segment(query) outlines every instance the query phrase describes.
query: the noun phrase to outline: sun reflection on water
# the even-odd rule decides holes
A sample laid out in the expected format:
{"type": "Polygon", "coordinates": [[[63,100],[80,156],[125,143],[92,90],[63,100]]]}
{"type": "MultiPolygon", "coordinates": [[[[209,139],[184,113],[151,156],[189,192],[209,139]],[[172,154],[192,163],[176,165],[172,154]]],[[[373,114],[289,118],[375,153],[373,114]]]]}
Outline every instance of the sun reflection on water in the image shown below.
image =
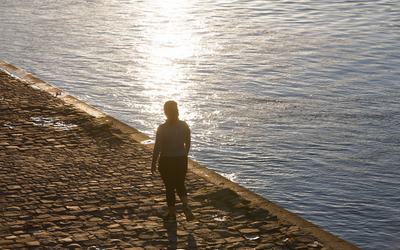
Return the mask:
{"type": "Polygon", "coordinates": [[[125,104],[146,115],[146,120],[142,117],[134,118],[135,122],[143,124],[144,132],[153,135],[158,124],[164,119],[163,108],[163,103],[168,100],[178,101],[180,113],[180,119],[185,120],[190,126],[194,125],[194,121],[200,118],[203,111],[198,108],[205,102],[201,99],[196,99],[199,84],[204,84],[204,79],[194,78],[206,57],[218,53],[220,45],[210,38],[215,35],[212,31],[212,26],[208,25],[209,21],[201,18],[192,11],[198,7],[196,2],[183,0],[174,0],[172,1],[153,1],[137,5],[140,15],[135,15],[132,19],[132,26],[136,35],[132,38],[133,44],[128,56],[131,62],[126,71],[129,76],[135,79],[134,89],[130,89],[133,97],[125,104]]]}
{"type": "Polygon", "coordinates": [[[140,81],[145,89],[143,93],[153,100],[155,105],[159,105],[159,101],[164,101],[168,99],[182,100],[190,95],[190,88],[194,83],[188,79],[191,74],[192,67],[188,66],[187,60],[190,60],[200,48],[200,38],[195,35],[191,25],[191,17],[188,11],[191,8],[187,8],[188,2],[176,0],[174,1],[157,1],[149,6],[142,22],[148,24],[143,28],[142,35],[146,42],[140,44],[138,50],[143,56],[140,62],[142,66],[138,73],[140,81]]]}

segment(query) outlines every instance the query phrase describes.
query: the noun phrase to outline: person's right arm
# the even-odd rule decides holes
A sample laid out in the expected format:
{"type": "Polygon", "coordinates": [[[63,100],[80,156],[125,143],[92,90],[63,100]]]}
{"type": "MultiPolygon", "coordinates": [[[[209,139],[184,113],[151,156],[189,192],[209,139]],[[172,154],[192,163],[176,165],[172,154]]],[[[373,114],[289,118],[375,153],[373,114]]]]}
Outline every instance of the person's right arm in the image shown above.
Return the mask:
{"type": "Polygon", "coordinates": [[[151,172],[154,176],[156,173],[156,164],[160,153],[162,148],[162,140],[163,138],[161,133],[160,128],[158,128],[156,134],[156,139],[153,152],[153,155],[151,168],[151,172]]]}

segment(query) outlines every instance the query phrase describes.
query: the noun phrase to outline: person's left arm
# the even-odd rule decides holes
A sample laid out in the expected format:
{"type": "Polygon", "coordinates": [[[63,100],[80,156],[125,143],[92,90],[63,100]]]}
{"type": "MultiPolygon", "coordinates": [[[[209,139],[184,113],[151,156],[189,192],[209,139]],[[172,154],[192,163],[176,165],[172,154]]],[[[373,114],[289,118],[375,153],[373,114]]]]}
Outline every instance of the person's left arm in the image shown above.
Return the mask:
{"type": "Polygon", "coordinates": [[[185,148],[187,155],[189,154],[191,143],[191,132],[189,126],[188,128],[187,135],[185,141],[185,148]]]}

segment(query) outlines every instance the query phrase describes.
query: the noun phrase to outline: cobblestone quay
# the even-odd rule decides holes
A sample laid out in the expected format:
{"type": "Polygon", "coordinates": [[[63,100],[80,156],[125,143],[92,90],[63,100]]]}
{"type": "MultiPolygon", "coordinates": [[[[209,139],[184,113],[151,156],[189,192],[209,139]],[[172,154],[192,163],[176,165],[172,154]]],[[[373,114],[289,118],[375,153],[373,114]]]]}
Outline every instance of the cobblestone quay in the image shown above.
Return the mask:
{"type": "Polygon", "coordinates": [[[127,126],[109,117],[97,118],[66,102],[65,93],[43,90],[45,85],[34,85],[29,81],[23,81],[0,69],[0,249],[7,249],[223,249],[272,249],[276,250],[303,249],[358,249],[352,245],[334,236],[323,237],[293,220],[284,220],[284,213],[269,211],[267,206],[245,194],[251,192],[241,187],[231,188],[236,185],[221,177],[208,177],[216,174],[191,162],[187,178],[188,200],[197,219],[192,222],[186,222],[181,207],[177,206],[177,223],[164,223],[161,216],[166,212],[165,191],[160,175],[153,177],[150,173],[152,146],[141,143],[125,132],[127,126]]]}

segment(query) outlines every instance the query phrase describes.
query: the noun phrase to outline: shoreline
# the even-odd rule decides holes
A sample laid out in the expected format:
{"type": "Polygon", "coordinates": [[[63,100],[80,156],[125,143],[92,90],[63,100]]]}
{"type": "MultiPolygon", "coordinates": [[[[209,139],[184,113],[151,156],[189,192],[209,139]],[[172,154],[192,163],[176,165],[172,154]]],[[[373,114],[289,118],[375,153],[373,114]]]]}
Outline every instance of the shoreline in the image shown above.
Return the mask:
{"type": "MultiPolygon", "coordinates": [[[[322,243],[323,247],[318,245],[314,248],[307,246],[311,249],[342,249],[351,250],[359,248],[344,240],[322,229],[310,222],[288,211],[255,193],[231,181],[200,164],[189,159],[189,171],[213,184],[217,189],[217,193],[221,190],[230,190],[239,196],[231,198],[234,199],[240,199],[248,201],[252,204],[256,204],[257,210],[262,211],[268,211],[269,216],[268,219],[264,218],[264,221],[269,221],[276,217],[284,226],[279,230],[281,234],[286,232],[290,228],[296,227],[302,232],[315,238],[318,242],[322,243]]],[[[148,143],[151,138],[132,127],[96,109],[55,87],[20,69],[0,59],[0,70],[3,69],[9,74],[13,75],[27,84],[46,92],[74,108],[96,118],[99,122],[109,125],[110,129],[122,131],[118,136],[122,140],[131,140],[139,143],[146,151],[151,152],[153,147],[153,143],[148,143]]],[[[275,242],[275,246],[268,248],[258,248],[254,247],[254,249],[269,249],[275,247],[278,249],[286,249],[280,247],[285,247],[288,249],[294,249],[296,237],[287,237],[282,240],[282,245],[275,242]],[[285,243],[284,239],[289,239],[285,243]]]]}

